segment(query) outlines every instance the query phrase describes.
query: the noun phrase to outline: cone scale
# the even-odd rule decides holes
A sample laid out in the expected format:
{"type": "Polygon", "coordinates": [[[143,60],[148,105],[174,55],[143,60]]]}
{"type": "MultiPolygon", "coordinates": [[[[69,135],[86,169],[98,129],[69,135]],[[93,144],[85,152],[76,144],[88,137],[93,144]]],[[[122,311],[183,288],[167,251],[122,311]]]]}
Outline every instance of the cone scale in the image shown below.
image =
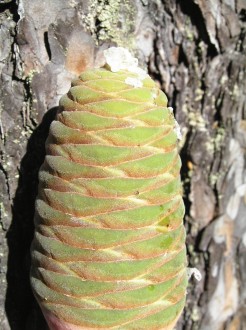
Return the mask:
{"type": "Polygon", "coordinates": [[[35,226],[35,235],[32,247],[32,259],[31,282],[33,290],[51,329],[118,329],[122,330],[143,329],[173,329],[184,307],[187,282],[185,242],[185,233],[182,219],[184,211],[180,178],[180,160],[177,150],[177,137],[174,117],[167,105],[167,99],[148,75],[139,79],[139,74],[125,69],[113,72],[108,69],[102,68],[84,72],[73,82],[70,91],[60,100],[60,110],[51,126],[46,146],[46,157],[39,174],[39,191],[36,203],[35,226]],[[136,88],[136,81],[140,82],[136,88]]]}

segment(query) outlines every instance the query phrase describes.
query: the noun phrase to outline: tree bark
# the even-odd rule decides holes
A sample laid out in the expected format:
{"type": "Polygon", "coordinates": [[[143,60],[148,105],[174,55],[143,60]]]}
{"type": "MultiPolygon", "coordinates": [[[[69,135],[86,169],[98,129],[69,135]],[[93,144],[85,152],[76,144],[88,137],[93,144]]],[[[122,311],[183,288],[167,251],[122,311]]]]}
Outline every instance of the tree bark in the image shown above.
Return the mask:
{"type": "Polygon", "coordinates": [[[246,221],[246,175],[245,164],[246,128],[246,0],[123,0],[52,0],[26,0],[12,1],[0,1],[0,40],[1,44],[0,61],[1,76],[0,125],[1,144],[0,187],[1,199],[0,208],[0,280],[1,284],[0,303],[0,329],[21,329],[46,330],[45,322],[31,292],[29,281],[29,249],[33,234],[34,203],[37,191],[38,170],[44,159],[44,145],[50,124],[57,108],[59,99],[69,88],[71,79],[87,68],[101,65],[102,51],[110,45],[119,45],[130,49],[166,93],[182,130],[183,138],[180,149],[183,164],[182,171],[186,209],[185,222],[187,230],[187,248],[189,259],[189,266],[198,268],[203,275],[200,282],[191,279],[188,291],[186,308],[176,329],[223,330],[246,329],[246,221]]]}

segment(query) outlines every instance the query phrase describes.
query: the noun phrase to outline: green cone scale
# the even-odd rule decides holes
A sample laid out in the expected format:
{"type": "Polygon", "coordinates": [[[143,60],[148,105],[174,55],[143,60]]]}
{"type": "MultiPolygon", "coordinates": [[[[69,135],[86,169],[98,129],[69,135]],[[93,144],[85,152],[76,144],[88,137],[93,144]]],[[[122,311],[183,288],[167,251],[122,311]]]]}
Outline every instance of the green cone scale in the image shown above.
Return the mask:
{"type": "Polygon", "coordinates": [[[46,146],[47,155],[39,173],[39,191],[36,203],[35,235],[32,247],[32,262],[31,281],[34,292],[47,319],[51,329],[63,329],[53,325],[51,318],[67,325],[67,329],[118,329],[122,330],[143,329],[172,329],[184,307],[187,282],[184,226],[182,221],[184,211],[180,178],[180,160],[177,150],[177,137],[173,115],[167,105],[166,96],[158,88],[151,78],[147,76],[142,80],[142,87],[135,87],[126,82],[128,78],[137,78],[137,74],[124,70],[115,72],[102,68],[84,72],[74,81],[70,90],[60,101],[60,110],[51,126],[46,146]]]}

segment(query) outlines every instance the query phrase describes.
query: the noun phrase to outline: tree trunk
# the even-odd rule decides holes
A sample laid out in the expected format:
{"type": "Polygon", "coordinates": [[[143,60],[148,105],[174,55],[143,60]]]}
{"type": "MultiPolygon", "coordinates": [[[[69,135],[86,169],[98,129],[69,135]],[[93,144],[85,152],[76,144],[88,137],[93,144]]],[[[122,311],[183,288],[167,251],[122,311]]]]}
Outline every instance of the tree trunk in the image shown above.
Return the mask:
{"type": "Polygon", "coordinates": [[[29,270],[30,264],[29,249],[33,234],[34,203],[37,191],[38,170],[44,159],[44,143],[60,97],[68,90],[72,78],[85,69],[100,64],[103,50],[110,45],[119,45],[130,49],[166,93],[182,130],[183,138],[180,148],[183,163],[182,172],[186,209],[187,247],[190,267],[197,267],[202,274],[202,280],[198,282],[192,278],[189,285],[186,308],[176,329],[231,330],[246,329],[245,303],[246,297],[246,182],[245,159],[246,137],[246,0],[122,0],[25,0],[13,1],[5,0],[0,2],[0,40],[1,44],[0,61],[1,76],[0,127],[1,142],[0,189],[1,194],[0,269],[1,292],[0,297],[0,328],[6,330],[42,330],[46,329],[45,322],[31,292],[29,281],[29,270]]]}

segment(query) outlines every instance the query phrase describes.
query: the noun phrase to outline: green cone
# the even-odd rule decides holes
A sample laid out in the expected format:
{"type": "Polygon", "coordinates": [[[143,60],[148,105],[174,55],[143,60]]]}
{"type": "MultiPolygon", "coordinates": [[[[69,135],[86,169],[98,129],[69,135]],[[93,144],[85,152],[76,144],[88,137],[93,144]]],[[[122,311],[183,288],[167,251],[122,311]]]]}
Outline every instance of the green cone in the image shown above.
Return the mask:
{"type": "Polygon", "coordinates": [[[114,72],[104,69],[96,69],[82,73],[78,79],[74,81],[70,90],[60,101],[60,111],[51,126],[46,148],[48,154],[40,171],[39,193],[36,204],[35,226],[36,230],[32,248],[32,262],[31,281],[34,292],[52,329],[63,329],[52,325],[51,316],[61,323],[68,324],[74,329],[152,329],[172,329],[184,307],[187,282],[186,268],[185,235],[182,219],[184,211],[180,178],[180,159],[177,152],[177,139],[173,115],[167,107],[167,98],[148,76],[142,81],[143,87],[133,87],[125,82],[128,77],[136,78],[136,74],[125,71],[114,72]]]}

